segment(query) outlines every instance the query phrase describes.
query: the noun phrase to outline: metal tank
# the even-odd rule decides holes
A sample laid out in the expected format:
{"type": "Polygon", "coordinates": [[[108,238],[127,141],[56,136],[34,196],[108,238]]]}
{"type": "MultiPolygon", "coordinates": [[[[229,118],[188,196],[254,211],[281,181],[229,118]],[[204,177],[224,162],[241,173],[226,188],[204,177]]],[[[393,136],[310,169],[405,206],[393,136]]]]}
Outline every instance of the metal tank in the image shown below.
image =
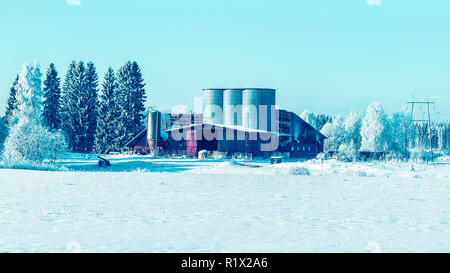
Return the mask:
{"type": "Polygon", "coordinates": [[[223,93],[224,89],[203,89],[203,122],[213,124],[223,124],[223,93]]]}
{"type": "Polygon", "coordinates": [[[262,105],[266,107],[264,111],[265,111],[264,115],[260,114],[259,119],[263,118],[261,117],[263,116],[267,116],[267,121],[265,124],[260,119],[258,124],[258,128],[264,130],[271,131],[272,114],[271,110],[275,105],[275,90],[273,89],[265,89],[263,90],[262,91],[262,105]]]}
{"type": "Polygon", "coordinates": [[[226,125],[242,125],[242,95],[243,89],[227,89],[223,91],[223,123],[226,125]]]}
{"type": "Polygon", "coordinates": [[[161,140],[160,138],[161,122],[161,112],[155,110],[151,110],[148,112],[147,127],[147,140],[149,145],[150,151],[152,151],[156,150],[158,146],[158,142],[162,141],[161,140]]]}
{"type": "Polygon", "coordinates": [[[270,107],[275,105],[275,89],[251,88],[253,89],[245,89],[243,92],[243,112],[242,125],[247,128],[267,130],[271,130],[271,109],[270,107]],[[260,106],[265,106],[266,108],[264,118],[267,121],[260,121],[260,106]]]}

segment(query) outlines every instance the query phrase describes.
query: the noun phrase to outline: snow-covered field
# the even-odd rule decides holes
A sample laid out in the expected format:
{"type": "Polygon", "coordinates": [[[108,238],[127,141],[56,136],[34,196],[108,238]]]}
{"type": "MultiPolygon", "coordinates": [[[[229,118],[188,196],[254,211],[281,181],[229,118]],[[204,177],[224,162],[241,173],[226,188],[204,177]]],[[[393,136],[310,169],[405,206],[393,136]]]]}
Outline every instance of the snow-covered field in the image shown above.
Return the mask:
{"type": "Polygon", "coordinates": [[[410,163],[343,163],[335,161],[321,161],[294,162],[272,165],[257,161],[259,167],[242,166],[239,162],[182,159],[174,160],[130,156],[114,158],[109,169],[98,169],[95,158],[74,157],[61,162],[70,171],[58,172],[0,169],[0,252],[64,252],[68,251],[97,252],[376,252],[450,252],[450,165],[442,164],[436,165],[414,164],[414,173],[410,163]]]}

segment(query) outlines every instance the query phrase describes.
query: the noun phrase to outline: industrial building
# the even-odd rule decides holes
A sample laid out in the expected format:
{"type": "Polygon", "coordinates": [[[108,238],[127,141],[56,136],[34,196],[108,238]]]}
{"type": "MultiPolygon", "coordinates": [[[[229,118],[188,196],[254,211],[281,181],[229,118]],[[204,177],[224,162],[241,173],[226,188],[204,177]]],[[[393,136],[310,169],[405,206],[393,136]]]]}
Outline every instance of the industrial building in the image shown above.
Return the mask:
{"type": "Polygon", "coordinates": [[[276,108],[276,90],[260,88],[227,88],[222,89],[203,89],[203,114],[180,114],[162,113],[156,110],[150,110],[148,114],[147,128],[127,144],[128,148],[134,152],[146,154],[151,153],[185,155],[197,157],[199,151],[204,150],[220,153],[229,157],[239,154],[246,154],[255,157],[266,157],[275,152],[287,153],[290,157],[311,157],[323,151],[323,144],[326,137],[294,113],[276,108]]]}

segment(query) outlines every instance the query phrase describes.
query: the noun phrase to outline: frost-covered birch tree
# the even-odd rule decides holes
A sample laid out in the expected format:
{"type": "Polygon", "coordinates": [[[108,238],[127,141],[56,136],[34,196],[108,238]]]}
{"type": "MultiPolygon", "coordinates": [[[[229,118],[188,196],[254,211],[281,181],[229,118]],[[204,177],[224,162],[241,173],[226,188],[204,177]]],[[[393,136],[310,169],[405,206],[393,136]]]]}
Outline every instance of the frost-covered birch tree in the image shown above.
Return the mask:
{"type": "Polygon", "coordinates": [[[366,114],[362,121],[361,132],[361,151],[377,152],[384,151],[388,151],[389,147],[388,142],[389,133],[387,117],[380,103],[374,102],[368,106],[366,114]]]}
{"type": "Polygon", "coordinates": [[[315,128],[317,128],[316,118],[314,114],[308,110],[304,110],[300,116],[301,118],[315,128]]]}
{"type": "Polygon", "coordinates": [[[344,121],[344,126],[346,137],[346,144],[347,144],[353,147],[357,150],[360,148],[361,144],[361,132],[360,134],[362,124],[362,120],[360,114],[356,112],[352,111],[351,111],[344,121]]]}
{"type": "Polygon", "coordinates": [[[10,129],[9,134],[5,142],[5,146],[3,155],[5,160],[10,163],[41,162],[47,159],[54,159],[61,155],[65,150],[66,145],[63,135],[59,132],[49,132],[42,124],[42,112],[43,94],[41,86],[41,77],[40,66],[36,63],[32,65],[25,63],[19,77],[16,96],[17,109],[12,114],[10,129]]]}
{"type": "Polygon", "coordinates": [[[324,145],[324,149],[326,152],[331,151],[337,151],[340,145],[344,143],[345,143],[346,135],[345,133],[344,122],[343,118],[339,115],[335,117],[334,117],[332,121],[333,122],[327,122],[323,127],[321,131],[321,133],[325,135],[327,138],[324,145]]]}

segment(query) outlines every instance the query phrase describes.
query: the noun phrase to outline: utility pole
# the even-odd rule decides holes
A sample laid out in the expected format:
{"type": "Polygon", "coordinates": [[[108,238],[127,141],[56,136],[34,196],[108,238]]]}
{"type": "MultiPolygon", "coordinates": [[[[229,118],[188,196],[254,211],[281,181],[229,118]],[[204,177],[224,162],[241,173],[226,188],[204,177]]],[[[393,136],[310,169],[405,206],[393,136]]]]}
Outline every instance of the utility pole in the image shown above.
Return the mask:
{"type": "Polygon", "coordinates": [[[432,138],[431,120],[430,111],[430,107],[429,109],[430,104],[435,104],[435,102],[430,102],[429,100],[427,101],[414,101],[408,102],[406,103],[411,104],[411,118],[412,122],[428,122],[429,134],[430,151],[431,155],[431,161],[433,161],[433,157],[432,138]],[[424,104],[427,106],[428,120],[420,120],[414,119],[414,115],[413,117],[414,111],[414,104],[424,104]]]}

